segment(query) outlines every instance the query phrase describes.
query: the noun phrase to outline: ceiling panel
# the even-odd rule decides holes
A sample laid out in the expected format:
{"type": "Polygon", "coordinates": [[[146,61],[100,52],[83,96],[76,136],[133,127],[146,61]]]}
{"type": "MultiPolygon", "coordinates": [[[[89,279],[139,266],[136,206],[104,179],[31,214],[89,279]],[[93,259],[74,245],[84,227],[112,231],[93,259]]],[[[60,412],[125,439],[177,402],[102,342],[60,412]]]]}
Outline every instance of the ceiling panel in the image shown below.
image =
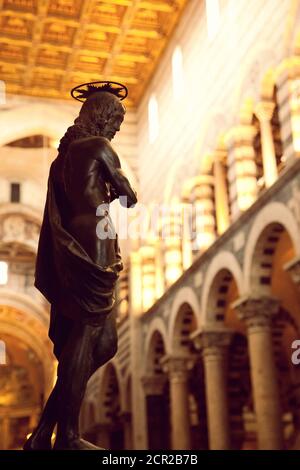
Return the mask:
{"type": "Polygon", "coordinates": [[[126,106],[137,106],[156,67],[160,57],[170,38],[173,30],[189,0],[81,0],[0,0],[0,79],[5,81],[7,92],[27,95],[70,99],[70,88],[83,82],[109,79],[122,82],[130,88],[126,106]]]}

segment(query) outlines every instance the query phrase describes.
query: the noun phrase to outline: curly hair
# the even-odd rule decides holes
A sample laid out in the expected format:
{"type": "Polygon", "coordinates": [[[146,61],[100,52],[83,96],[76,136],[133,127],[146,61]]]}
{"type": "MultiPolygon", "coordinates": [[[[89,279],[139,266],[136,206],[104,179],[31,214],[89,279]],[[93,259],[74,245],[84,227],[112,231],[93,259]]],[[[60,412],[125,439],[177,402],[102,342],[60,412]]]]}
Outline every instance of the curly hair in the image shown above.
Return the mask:
{"type": "Polygon", "coordinates": [[[71,142],[74,140],[90,136],[101,136],[106,123],[118,112],[125,114],[125,107],[116,96],[108,92],[95,92],[85,101],[80,110],[79,115],[75,120],[73,125],[69,127],[60,141],[58,151],[61,155],[66,153],[71,142]]]}

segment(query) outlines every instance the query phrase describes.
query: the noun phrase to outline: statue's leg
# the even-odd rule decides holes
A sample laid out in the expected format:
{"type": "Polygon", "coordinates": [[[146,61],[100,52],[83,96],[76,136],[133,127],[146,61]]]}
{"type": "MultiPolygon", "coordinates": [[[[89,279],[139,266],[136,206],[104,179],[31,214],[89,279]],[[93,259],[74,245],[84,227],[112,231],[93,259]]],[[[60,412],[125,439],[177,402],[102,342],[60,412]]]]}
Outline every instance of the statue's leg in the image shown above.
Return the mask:
{"type": "MultiPolygon", "coordinates": [[[[100,367],[110,360],[115,354],[117,350],[117,333],[115,317],[112,313],[106,319],[103,328],[91,326],[85,327],[86,331],[84,333],[81,325],[80,330],[82,336],[78,333],[76,328],[72,335],[72,337],[69,341],[71,348],[72,357],[75,353],[72,349],[72,343],[75,347],[74,341],[79,342],[78,347],[82,350],[87,350],[91,347],[89,354],[91,354],[91,368],[85,368],[86,378],[82,381],[87,383],[91,375],[100,367]],[[88,338],[91,333],[91,337],[87,344],[81,344],[83,337],[88,338]]],[[[59,386],[64,389],[64,379],[58,380],[48,399],[44,409],[38,426],[24,445],[24,450],[47,450],[51,449],[51,437],[55,426],[57,422],[58,404],[62,399],[63,391],[59,391],[59,386]]],[[[64,362],[65,360],[62,356],[59,363],[59,369],[62,370],[61,377],[65,376],[64,371],[64,362]]],[[[63,356],[67,357],[68,351],[68,345],[66,345],[63,356]]],[[[81,400],[78,398],[80,402],[79,412],[86,384],[84,388],[81,400]]],[[[75,427],[78,429],[78,423],[75,427]]],[[[59,446],[57,442],[56,448],[59,446]]]]}
{"type": "Polygon", "coordinates": [[[57,434],[54,449],[98,449],[97,447],[80,439],[79,434],[79,416],[81,404],[84,396],[87,382],[91,375],[93,370],[93,351],[94,345],[100,337],[104,326],[95,326],[87,325],[77,322],[74,326],[61,355],[58,368],[59,398],[57,434]]]}
{"type": "Polygon", "coordinates": [[[96,341],[93,351],[93,367],[92,374],[100,367],[106,363],[114,357],[117,351],[118,341],[116,321],[115,314],[111,312],[107,317],[105,321],[104,326],[98,341],[96,341]]]}
{"type": "Polygon", "coordinates": [[[25,443],[23,447],[24,450],[51,450],[51,439],[53,431],[57,421],[57,410],[58,388],[58,383],[56,383],[47,401],[38,425],[30,437],[25,443]]]}

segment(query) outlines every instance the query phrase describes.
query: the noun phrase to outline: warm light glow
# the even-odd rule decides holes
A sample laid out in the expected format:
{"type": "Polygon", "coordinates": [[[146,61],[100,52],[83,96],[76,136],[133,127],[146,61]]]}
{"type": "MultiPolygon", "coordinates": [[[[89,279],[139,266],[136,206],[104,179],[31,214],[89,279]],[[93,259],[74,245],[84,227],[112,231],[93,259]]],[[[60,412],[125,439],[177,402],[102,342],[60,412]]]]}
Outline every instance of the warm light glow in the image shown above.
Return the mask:
{"type": "Polygon", "coordinates": [[[182,270],[179,267],[175,266],[169,266],[171,267],[167,267],[165,272],[167,285],[169,286],[173,284],[181,275],[182,274],[182,270]]]}
{"type": "Polygon", "coordinates": [[[6,262],[2,261],[0,261],[0,285],[5,285],[7,284],[8,276],[8,264],[6,262]]]}
{"type": "MultiPolygon", "coordinates": [[[[56,438],[56,434],[54,433],[52,433],[51,439],[52,443],[54,442],[56,438]]],[[[33,432],[29,433],[26,435],[26,440],[27,440],[31,437],[32,433],[33,432]]]]}
{"type": "Polygon", "coordinates": [[[4,341],[0,340],[0,365],[5,365],[6,363],[6,346],[4,341]]]}
{"type": "Polygon", "coordinates": [[[220,13],[219,0],[206,0],[206,8],[207,26],[208,36],[210,41],[213,40],[217,33],[219,27],[220,21],[220,13]]]}
{"type": "Polygon", "coordinates": [[[177,98],[181,96],[183,91],[183,60],[182,51],[180,46],[176,46],[172,56],[172,70],[173,90],[173,94],[175,98],[177,98]]]}
{"type": "Polygon", "coordinates": [[[60,140],[58,139],[51,139],[50,142],[50,146],[55,149],[58,149],[60,142],[60,140]]]}
{"type": "Polygon", "coordinates": [[[263,187],[265,183],[264,177],[260,177],[257,181],[257,184],[259,187],[263,187]]]}
{"type": "Polygon", "coordinates": [[[0,105],[2,105],[6,104],[6,86],[4,81],[2,80],[0,80],[0,105]]]}
{"type": "Polygon", "coordinates": [[[293,135],[293,145],[296,152],[300,152],[300,80],[294,80],[292,83],[292,87],[291,109],[292,113],[291,120],[291,124],[293,135]]]}
{"type": "Polygon", "coordinates": [[[155,141],[158,136],[159,132],[158,108],[158,105],[156,97],[153,93],[150,98],[148,105],[148,115],[149,137],[149,142],[152,143],[155,141]]]}
{"type": "Polygon", "coordinates": [[[197,248],[201,251],[205,250],[214,242],[215,238],[215,237],[214,233],[206,232],[201,232],[203,233],[198,233],[196,238],[197,244],[197,248]]]}

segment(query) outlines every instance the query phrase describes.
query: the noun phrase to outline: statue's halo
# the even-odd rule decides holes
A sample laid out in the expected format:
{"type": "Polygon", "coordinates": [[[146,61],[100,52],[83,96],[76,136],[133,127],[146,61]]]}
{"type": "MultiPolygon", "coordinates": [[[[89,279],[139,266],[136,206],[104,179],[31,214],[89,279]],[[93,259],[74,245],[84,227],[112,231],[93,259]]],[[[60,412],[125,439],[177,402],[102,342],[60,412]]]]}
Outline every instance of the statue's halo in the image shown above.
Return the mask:
{"type": "Polygon", "coordinates": [[[120,83],[112,81],[97,81],[95,82],[90,82],[79,85],[75,87],[71,90],[71,96],[75,99],[79,101],[84,102],[93,94],[97,92],[108,92],[113,94],[119,98],[120,100],[124,100],[128,94],[128,90],[126,86],[120,83]]]}

